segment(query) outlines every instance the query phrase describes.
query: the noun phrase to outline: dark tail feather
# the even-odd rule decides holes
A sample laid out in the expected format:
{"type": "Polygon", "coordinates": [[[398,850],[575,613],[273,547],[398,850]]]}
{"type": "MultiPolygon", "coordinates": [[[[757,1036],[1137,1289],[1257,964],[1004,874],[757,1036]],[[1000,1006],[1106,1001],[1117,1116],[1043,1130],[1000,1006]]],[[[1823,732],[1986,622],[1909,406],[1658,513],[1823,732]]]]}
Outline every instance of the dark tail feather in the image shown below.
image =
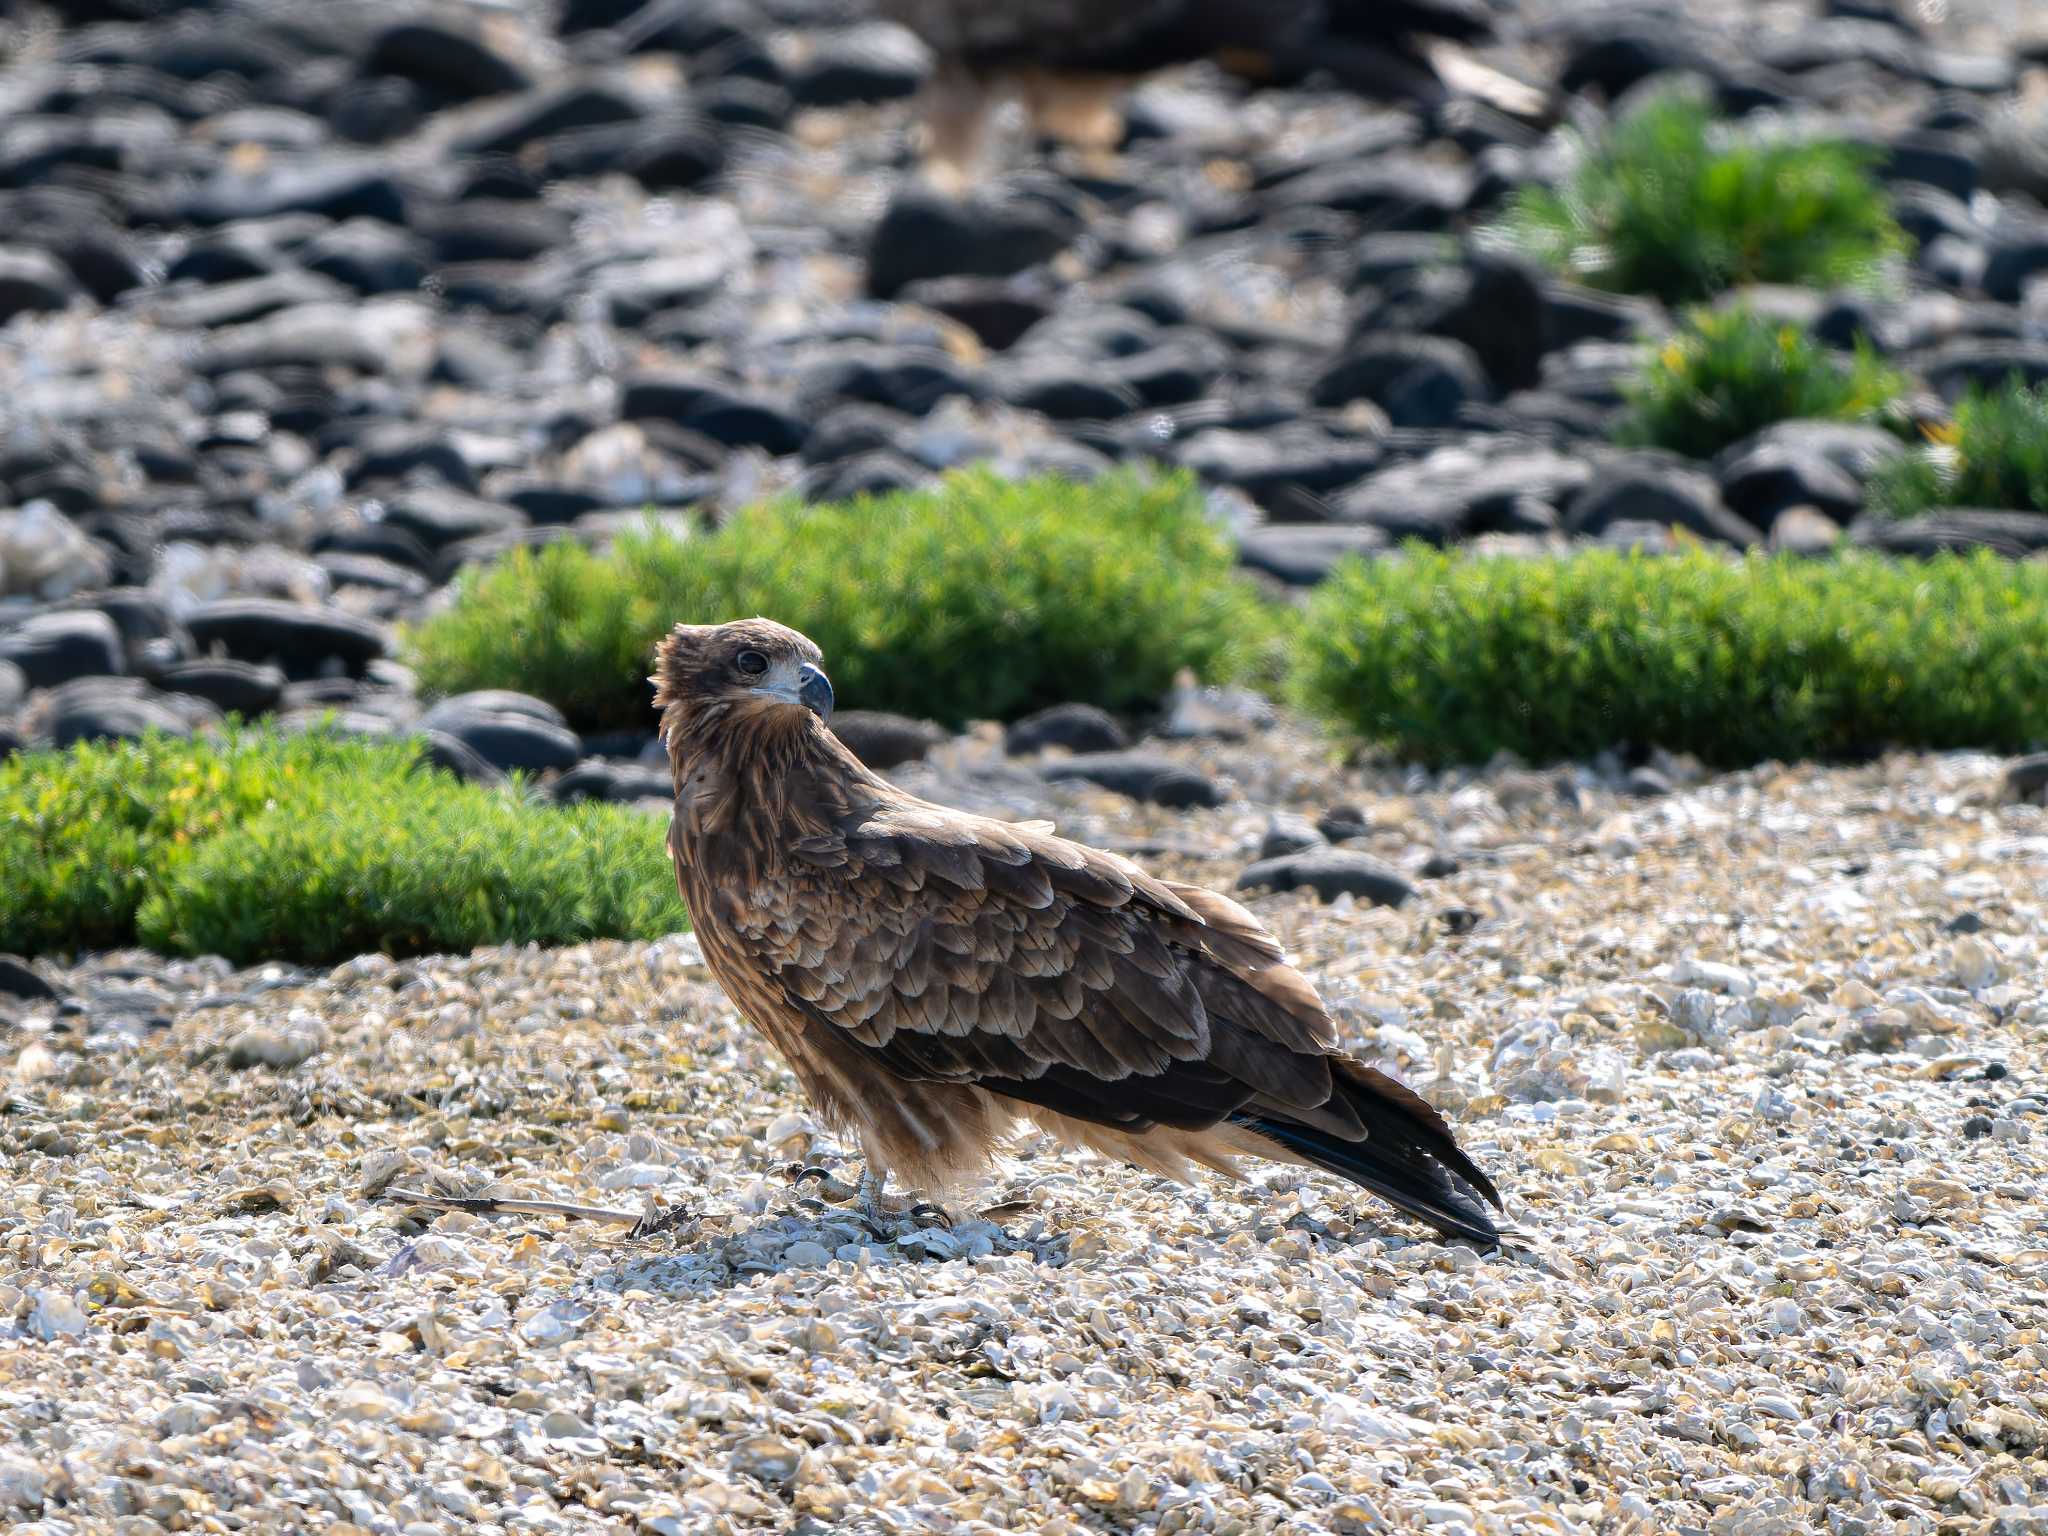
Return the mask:
{"type": "Polygon", "coordinates": [[[1233,1122],[1272,1140],[1299,1157],[1372,1191],[1402,1210],[1431,1224],[1442,1234],[1496,1244],[1500,1233],[1486,1205],[1502,1205],[1493,1183],[1457,1145],[1448,1125],[1428,1102],[1386,1075],[1345,1058],[1332,1060],[1338,1095],[1355,1111],[1367,1131],[1364,1140],[1352,1140],[1292,1121],[1279,1112],[1246,1110],[1231,1116],[1233,1122]]]}

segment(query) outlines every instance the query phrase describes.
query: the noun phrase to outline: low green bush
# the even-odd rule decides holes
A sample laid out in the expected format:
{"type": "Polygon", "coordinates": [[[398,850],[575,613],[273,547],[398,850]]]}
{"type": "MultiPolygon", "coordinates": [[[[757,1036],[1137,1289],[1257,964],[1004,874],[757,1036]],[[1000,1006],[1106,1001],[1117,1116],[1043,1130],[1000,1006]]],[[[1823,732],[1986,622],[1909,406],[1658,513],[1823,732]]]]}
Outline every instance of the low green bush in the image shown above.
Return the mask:
{"type": "Polygon", "coordinates": [[[1510,209],[1504,231],[1517,243],[1562,272],[1602,289],[1655,295],[1671,303],[1695,302],[1732,286],[1760,282],[1828,285],[1871,282],[1907,243],[1871,170],[1875,151],[1846,141],[1774,139],[1721,124],[1704,103],[1674,92],[1648,102],[1612,125],[1603,143],[1581,145],[1581,158],[1563,186],[1525,188],[1510,209]]]}
{"type": "Polygon", "coordinates": [[[1193,480],[1117,474],[1086,486],[1049,478],[1017,483],[974,471],[927,490],[813,508],[774,502],[741,512],[719,529],[684,539],[654,529],[625,536],[603,556],[564,541],[465,575],[453,604],[409,633],[407,645],[424,687],[440,693],[509,686],[550,699],[581,729],[652,728],[648,675],[655,643],[672,624],[764,615],[802,630],[821,646],[841,704],[963,723],[978,718],[1010,719],[1051,703],[1081,699],[1116,710],[1156,700],[1183,666],[1213,681],[1240,674],[1266,657],[1274,625],[1254,589],[1237,571],[1229,538],[1207,518],[1193,480]]]}
{"type": "Polygon", "coordinates": [[[193,742],[166,738],[21,754],[0,764],[0,950],[22,953],[69,952],[141,944],[166,952],[327,964],[372,949],[403,955],[510,942],[570,943],[597,937],[651,937],[686,926],[658,819],[622,807],[530,805],[518,792],[467,785],[420,762],[418,743],[369,743],[321,732],[292,735],[249,729],[193,742]]]}
{"type": "Polygon", "coordinates": [[[1400,755],[1436,765],[1484,761],[1503,749],[1533,761],[1578,757],[1623,744],[1689,751],[1714,764],[1853,755],[1888,746],[2017,750],[2048,741],[2048,567],[2004,561],[1985,552],[1912,563],[1854,554],[1823,561],[1756,555],[1734,560],[1701,550],[1670,557],[1597,550],[1553,560],[1462,556],[1412,547],[1399,558],[1347,562],[1313,595],[1301,630],[1300,689],[1307,704],[1400,755]]]}
{"type": "Polygon", "coordinates": [[[2016,376],[1994,390],[1973,388],[1957,406],[1952,423],[1928,432],[1930,441],[1917,451],[1882,467],[1869,486],[1870,500],[1882,510],[1903,517],[1946,506],[2048,511],[2048,383],[2031,389],[2016,376]]]}
{"type": "Polygon", "coordinates": [[[1738,308],[1720,312],[1700,311],[1688,316],[1685,328],[1647,359],[1636,381],[1627,389],[1628,407],[1616,435],[1624,442],[1665,447],[1696,458],[1706,458],[1774,423],[1792,419],[1871,420],[1880,417],[1902,391],[1905,381],[1864,344],[1847,357],[1820,344],[1799,328],[1738,308]]]}

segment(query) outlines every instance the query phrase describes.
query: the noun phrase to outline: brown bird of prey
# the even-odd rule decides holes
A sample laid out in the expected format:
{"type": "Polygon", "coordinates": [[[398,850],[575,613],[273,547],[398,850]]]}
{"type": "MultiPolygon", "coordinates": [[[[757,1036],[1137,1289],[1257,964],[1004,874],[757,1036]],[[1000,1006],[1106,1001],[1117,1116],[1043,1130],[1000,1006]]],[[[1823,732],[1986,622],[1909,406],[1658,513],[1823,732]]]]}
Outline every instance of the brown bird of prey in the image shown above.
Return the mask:
{"type": "Polygon", "coordinates": [[[1235,1175],[1242,1156],[1289,1160],[1337,1173],[1450,1235],[1492,1244],[1498,1193],[1434,1108],[1406,1086],[1335,1049],[1333,1023],[1313,988],[1248,911],[1211,891],[1150,876],[1129,860],[1055,836],[1047,823],[1005,823],[923,802],[868,770],[827,728],[834,696],[817,647],[803,635],[763,618],[709,626],[678,625],[659,647],[656,701],[676,787],[669,848],[707,965],[740,1011],[786,1059],[827,1125],[858,1137],[866,1158],[861,1204],[875,1215],[889,1171],[934,1193],[983,1168],[1020,1119],[1064,1142],[1184,1180],[1195,1162],[1235,1175]]]}
{"type": "Polygon", "coordinates": [[[1542,98],[1473,60],[1457,46],[1489,37],[1495,16],[1492,0],[863,0],[862,10],[900,24],[926,42],[937,62],[926,100],[934,160],[957,171],[969,164],[988,104],[1006,94],[1019,95],[1042,130],[1086,144],[1113,142],[1122,126],[1110,103],[1116,92],[1150,70],[1207,59],[1259,83],[1291,83],[1317,70],[1352,91],[1434,106],[1459,89],[1498,99],[1505,111],[1533,111],[1542,98]]]}

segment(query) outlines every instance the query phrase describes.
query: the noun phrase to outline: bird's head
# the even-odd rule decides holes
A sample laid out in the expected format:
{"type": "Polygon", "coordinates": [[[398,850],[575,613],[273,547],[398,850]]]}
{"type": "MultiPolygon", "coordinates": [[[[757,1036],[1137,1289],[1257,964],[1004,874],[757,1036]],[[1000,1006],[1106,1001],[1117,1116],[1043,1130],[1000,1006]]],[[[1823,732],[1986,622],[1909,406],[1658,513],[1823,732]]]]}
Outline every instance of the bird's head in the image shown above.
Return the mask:
{"type": "Polygon", "coordinates": [[[655,701],[672,746],[681,732],[702,738],[745,725],[798,729],[815,716],[820,723],[829,720],[833,705],[832,685],[820,666],[821,650],[801,633],[762,617],[712,625],[678,624],[658,647],[655,701]]]}

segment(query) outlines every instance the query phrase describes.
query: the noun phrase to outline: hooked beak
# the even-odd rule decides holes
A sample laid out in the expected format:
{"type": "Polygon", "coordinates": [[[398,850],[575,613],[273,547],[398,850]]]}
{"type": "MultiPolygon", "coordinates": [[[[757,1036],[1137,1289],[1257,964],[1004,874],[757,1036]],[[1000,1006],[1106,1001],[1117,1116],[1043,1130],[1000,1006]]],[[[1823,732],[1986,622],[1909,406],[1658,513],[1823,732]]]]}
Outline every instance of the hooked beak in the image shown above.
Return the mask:
{"type": "Polygon", "coordinates": [[[819,667],[805,662],[799,670],[798,702],[828,723],[834,707],[834,694],[829,678],[819,667]]]}
{"type": "Polygon", "coordinates": [[[814,664],[803,663],[793,667],[785,662],[778,665],[763,684],[751,690],[754,695],[806,708],[828,722],[834,706],[833,689],[825,673],[814,664]]]}

